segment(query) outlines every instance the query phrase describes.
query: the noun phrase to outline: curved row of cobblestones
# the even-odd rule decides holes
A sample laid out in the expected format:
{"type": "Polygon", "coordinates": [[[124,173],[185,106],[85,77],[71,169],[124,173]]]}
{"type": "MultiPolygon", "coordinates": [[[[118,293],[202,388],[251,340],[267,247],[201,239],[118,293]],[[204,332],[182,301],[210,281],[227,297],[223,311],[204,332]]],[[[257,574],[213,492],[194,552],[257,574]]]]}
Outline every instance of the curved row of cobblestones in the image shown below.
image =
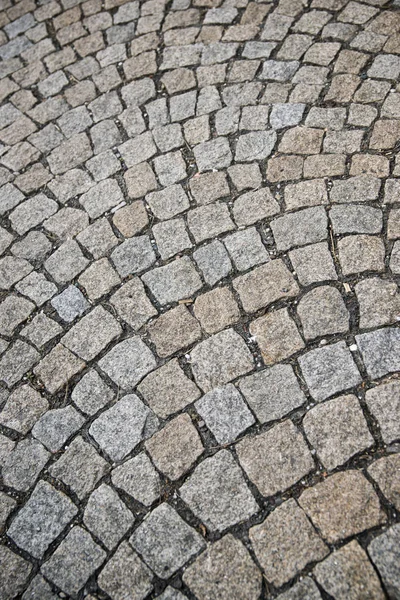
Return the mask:
{"type": "Polygon", "coordinates": [[[375,600],[400,598],[400,310],[400,157],[400,1],[375,0],[85,0],[0,0],[0,595],[1,599],[174,600],[375,600]]]}

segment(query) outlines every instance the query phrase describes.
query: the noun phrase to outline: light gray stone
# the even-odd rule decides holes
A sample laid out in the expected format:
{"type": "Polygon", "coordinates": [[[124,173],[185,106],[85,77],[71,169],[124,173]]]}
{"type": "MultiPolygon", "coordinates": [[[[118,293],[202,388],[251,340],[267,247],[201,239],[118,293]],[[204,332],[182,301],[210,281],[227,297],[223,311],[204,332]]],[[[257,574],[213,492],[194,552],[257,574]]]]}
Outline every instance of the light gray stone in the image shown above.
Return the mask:
{"type": "Polygon", "coordinates": [[[110,408],[101,414],[92,424],[89,430],[90,435],[94,438],[102,450],[108,454],[113,461],[119,461],[129,454],[142,440],[151,436],[157,428],[158,423],[158,419],[146,405],[134,394],[130,394],[125,396],[110,408]]]}
{"type": "Polygon", "coordinates": [[[91,370],[83,376],[81,380],[77,384],[72,391],[71,398],[74,403],[80,410],[86,414],[92,415],[96,413],[102,408],[112,401],[114,397],[114,393],[105,383],[95,370],[91,370]]]}
{"type": "MultiPolygon", "coordinates": [[[[123,542],[113,556],[102,570],[98,578],[99,587],[115,600],[124,600],[129,597],[132,600],[143,600],[153,588],[152,580],[153,574],[134,551],[127,542],[123,542]]],[[[134,2],[122,6],[122,8],[129,7],[129,4],[137,4],[134,2]]]]}
{"type": "Polygon", "coordinates": [[[181,299],[190,297],[202,287],[202,283],[193,263],[187,256],[176,259],[167,265],[153,269],[142,276],[142,280],[149,288],[151,292],[161,304],[166,304],[178,301],[181,299]]]}
{"type": "Polygon", "coordinates": [[[83,517],[83,521],[87,528],[110,549],[114,548],[134,522],[134,518],[131,512],[121,500],[116,492],[106,484],[101,484],[91,495],[88,500],[83,517]]]}
{"type": "Polygon", "coordinates": [[[207,426],[211,431],[219,444],[225,444],[233,441],[249,427],[255,423],[254,417],[246,405],[241,395],[238,391],[231,383],[221,388],[216,388],[212,391],[207,393],[199,400],[194,404],[197,411],[204,420],[207,426]]]}
{"type": "Polygon", "coordinates": [[[399,558],[400,525],[396,524],[373,540],[368,547],[368,552],[382,579],[386,589],[390,597],[395,598],[399,596],[400,592],[400,578],[398,570],[399,558]]]}
{"type": "Polygon", "coordinates": [[[125,390],[131,390],[148,373],[156,367],[156,362],[154,356],[150,350],[139,337],[135,336],[128,339],[124,340],[113,347],[99,362],[99,367],[119,386],[125,390]]]}
{"type": "Polygon", "coordinates": [[[240,469],[230,453],[225,450],[220,450],[217,454],[204,460],[201,464],[197,466],[193,473],[186,481],[180,489],[180,495],[183,500],[200,520],[210,529],[214,531],[222,531],[240,522],[248,519],[259,510],[259,508],[244,479],[240,469]]]}
{"type": "Polygon", "coordinates": [[[199,552],[205,545],[203,538],[181,518],[172,507],[164,503],[152,511],[134,533],[130,539],[130,543],[140,554],[156,575],[163,579],[168,578],[189,561],[191,557],[199,552]]]}
{"type": "Polygon", "coordinates": [[[114,469],[111,474],[112,483],[118,488],[122,490],[139,502],[148,507],[150,506],[160,497],[162,489],[161,478],[148,457],[143,451],[133,458],[128,460],[114,469]]]}
{"type": "Polygon", "coordinates": [[[53,453],[59,451],[66,442],[83,424],[85,420],[71,405],[66,407],[47,411],[35,424],[32,430],[32,435],[41,442],[49,450],[53,453]]]}
{"type": "Polygon", "coordinates": [[[17,514],[7,532],[10,538],[21,548],[36,558],[42,558],[48,547],[61,533],[78,512],[77,508],[68,497],[45,481],[39,481],[32,494],[24,506],[17,514]]]}
{"type": "Polygon", "coordinates": [[[50,457],[50,455],[38,441],[31,438],[26,438],[17,443],[12,452],[8,455],[3,464],[2,473],[4,484],[17,490],[26,492],[33,486],[50,457]]]}
{"type": "Polygon", "coordinates": [[[282,364],[255,373],[239,380],[238,385],[247,402],[259,421],[263,423],[279,419],[286,415],[306,402],[306,398],[301,389],[291,366],[282,364]]]}

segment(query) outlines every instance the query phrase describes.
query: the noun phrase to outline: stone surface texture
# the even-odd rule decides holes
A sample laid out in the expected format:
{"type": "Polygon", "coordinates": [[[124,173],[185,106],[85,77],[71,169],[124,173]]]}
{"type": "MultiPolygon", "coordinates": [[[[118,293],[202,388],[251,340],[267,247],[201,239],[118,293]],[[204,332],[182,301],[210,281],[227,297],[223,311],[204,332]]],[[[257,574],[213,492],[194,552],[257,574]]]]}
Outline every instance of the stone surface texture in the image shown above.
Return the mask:
{"type": "Polygon", "coordinates": [[[1,599],[160,600],[377,600],[400,598],[400,292],[400,0],[0,0],[0,595],[1,599]]]}

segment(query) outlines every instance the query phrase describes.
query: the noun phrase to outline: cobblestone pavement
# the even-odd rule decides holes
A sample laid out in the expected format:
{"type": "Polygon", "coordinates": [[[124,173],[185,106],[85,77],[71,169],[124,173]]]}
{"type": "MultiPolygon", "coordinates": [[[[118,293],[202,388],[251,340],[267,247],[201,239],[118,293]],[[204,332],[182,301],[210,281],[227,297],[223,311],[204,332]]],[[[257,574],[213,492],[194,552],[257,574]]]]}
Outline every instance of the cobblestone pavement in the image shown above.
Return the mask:
{"type": "Polygon", "coordinates": [[[0,289],[0,599],[175,600],[375,600],[400,598],[400,300],[397,286],[400,276],[400,133],[400,0],[258,0],[49,0],[0,0],[0,289]]]}

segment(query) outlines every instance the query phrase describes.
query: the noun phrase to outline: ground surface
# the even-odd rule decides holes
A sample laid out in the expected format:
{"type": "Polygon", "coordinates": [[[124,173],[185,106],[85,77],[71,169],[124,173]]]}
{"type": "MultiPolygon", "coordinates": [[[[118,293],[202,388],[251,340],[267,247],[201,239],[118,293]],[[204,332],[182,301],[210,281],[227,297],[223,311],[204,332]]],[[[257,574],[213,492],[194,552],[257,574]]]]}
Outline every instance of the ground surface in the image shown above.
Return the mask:
{"type": "Polygon", "coordinates": [[[265,3],[243,0],[55,1],[43,2],[1,0],[0,30],[0,290],[0,539],[0,599],[76,598],[126,600],[226,600],[270,598],[285,600],[370,600],[400,597],[400,299],[396,285],[400,274],[400,125],[400,3],[381,0],[283,0],[265,3]]]}

